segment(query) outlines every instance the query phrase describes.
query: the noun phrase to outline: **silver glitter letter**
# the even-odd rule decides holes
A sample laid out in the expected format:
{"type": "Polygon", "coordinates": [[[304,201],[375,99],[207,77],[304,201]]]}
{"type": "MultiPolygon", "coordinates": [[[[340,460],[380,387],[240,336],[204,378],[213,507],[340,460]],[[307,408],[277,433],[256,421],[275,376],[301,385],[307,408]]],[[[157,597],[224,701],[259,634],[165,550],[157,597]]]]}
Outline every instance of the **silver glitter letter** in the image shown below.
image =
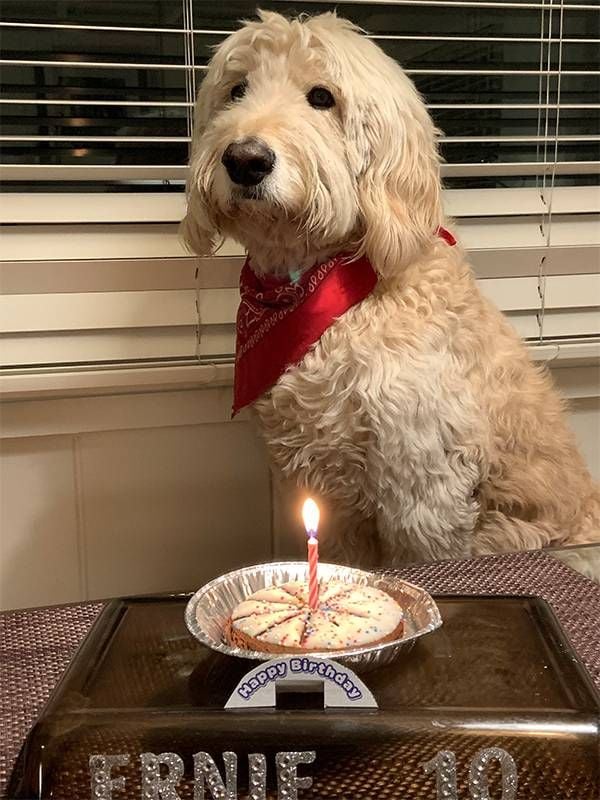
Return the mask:
{"type": "Polygon", "coordinates": [[[117,778],[111,779],[111,768],[118,766],[126,766],[129,762],[129,757],[127,754],[105,755],[99,754],[89,756],[89,763],[91,786],[91,800],[112,800],[112,790],[123,790],[125,787],[125,778],[122,776],[117,778]]]}
{"type": "Polygon", "coordinates": [[[423,764],[423,768],[426,774],[436,773],[436,778],[437,796],[438,800],[458,800],[456,766],[456,760],[454,754],[450,751],[440,751],[436,756],[429,761],[423,764]]]}
{"type": "Polygon", "coordinates": [[[277,778],[278,784],[278,800],[298,800],[298,788],[310,788],[312,785],[312,777],[307,777],[298,778],[297,774],[297,766],[300,764],[309,764],[314,762],[316,757],[316,751],[292,751],[277,753],[276,756],[277,778]]]}
{"type": "Polygon", "coordinates": [[[266,759],[263,753],[248,754],[249,780],[249,787],[248,800],[266,800],[266,772],[267,774],[266,759]]]}
{"type": "Polygon", "coordinates": [[[469,779],[469,790],[473,800],[490,800],[487,771],[488,763],[494,759],[500,762],[502,778],[502,791],[501,800],[516,800],[518,781],[516,762],[508,752],[498,747],[491,747],[479,751],[471,763],[469,779]]]}
{"type": "Polygon", "coordinates": [[[212,796],[216,800],[237,800],[237,755],[232,752],[223,752],[223,759],[225,767],[226,780],[224,784],[214,761],[208,753],[201,752],[194,755],[194,800],[205,800],[205,782],[207,783],[212,796]]]}
{"type": "Polygon", "coordinates": [[[181,800],[180,796],[174,787],[182,779],[184,772],[184,765],[182,759],[174,753],[162,753],[158,755],[151,753],[142,753],[140,757],[142,770],[142,798],[150,800],[181,800]],[[161,764],[168,766],[168,773],[165,778],[161,778],[160,771],[161,764]]]}

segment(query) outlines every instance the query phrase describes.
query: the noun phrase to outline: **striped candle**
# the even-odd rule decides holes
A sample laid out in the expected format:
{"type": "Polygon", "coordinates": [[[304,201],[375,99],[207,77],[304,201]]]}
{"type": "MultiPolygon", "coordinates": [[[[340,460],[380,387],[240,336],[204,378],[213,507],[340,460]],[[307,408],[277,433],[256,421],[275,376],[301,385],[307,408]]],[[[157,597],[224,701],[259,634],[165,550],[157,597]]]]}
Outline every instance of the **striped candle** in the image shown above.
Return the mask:
{"type": "Polygon", "coordinates": [[[309,575],[309,607],[313,610],[317,610],[319,603],[318,563],[318,539],[311,535],[308,540],[308,553],[309,575]]]}
{"type": "Polygon", "coordinates": [[[302,514],[305,527],[308,537],[308,561],[309,607],[314,610],[318,609],[319,601],[318,562],[318,545],[317,532],[319,520],[319,510],[317,504],[309,497],[304,504],[302,514]]]}

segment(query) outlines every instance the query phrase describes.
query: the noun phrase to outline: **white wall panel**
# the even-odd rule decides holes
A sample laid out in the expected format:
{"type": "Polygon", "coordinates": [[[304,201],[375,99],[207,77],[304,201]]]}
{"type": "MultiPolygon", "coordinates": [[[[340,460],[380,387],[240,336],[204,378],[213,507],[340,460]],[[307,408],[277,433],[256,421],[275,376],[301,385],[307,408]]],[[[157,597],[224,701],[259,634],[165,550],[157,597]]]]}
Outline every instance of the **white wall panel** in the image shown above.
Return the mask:
{"type": "Polygon", "coordinates": [[[586,397],[571,401],[570,406],[570,423],[576,435],[580,450],[586,461],[594,480],[600,483],[600,397],[586,397]]]}
{"type": "MultiPolygon", "coordinates": [[[[137,428],[58,436],[30,436],[4,440],[0,462],[1,513],[0,536],[0,609],[69,602],[117,595],[176,590],[196,587],[210,578],[241,565],[272,558],[270,476],[262,445],[249,423],[216,422],[165,427],[137,428]]],[[[47,415],[69,412],[52,402],[39,401],[47,415]]],[[[96,413],[86,400],[84,412],[91,423],[96,413]]],[[[204,407],[205,419],[211,418],[210,410],[204,407]]],[[[140,411],[133,398],[133,411],[140,411]]],[[[227,396],[218,407],[230,402],[227,396]]]]}
{"type": "Polygon", "coordinates": [[[192,588],[221,573],[245,564],[268,559],[271,551],[269,476],[262,450],[249,424],[220,424],[84,435],[81,439],[81,462],[85,526],[84,543],[89,597],[192,588]]]}
{"type": "Polygon", "coordinates": [[[71,437],[35,437],[3,441],[0,458],[0,609],[73,601],[84,597],[84,590],[80,568],[80,553],[78,539],[78,517],[77,490],[71,437]]]}

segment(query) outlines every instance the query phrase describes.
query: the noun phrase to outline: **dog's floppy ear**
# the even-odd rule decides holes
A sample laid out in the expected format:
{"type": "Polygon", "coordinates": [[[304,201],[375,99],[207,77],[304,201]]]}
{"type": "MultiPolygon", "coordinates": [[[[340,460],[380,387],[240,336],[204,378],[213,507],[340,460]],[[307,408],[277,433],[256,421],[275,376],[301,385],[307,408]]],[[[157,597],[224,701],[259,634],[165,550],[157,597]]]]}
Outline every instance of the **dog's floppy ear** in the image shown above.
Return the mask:
{"type": "Polygon", "coordinates": [[[435,137],[437,132],[418,93],[409,79],[398,70],[394,82],[374,93],[360,108],[355,128],[363,165],[358,177],[358,196],[362,222],[362,248],[382,277],[389,276],[413,260],[432,238],[443,220],[439,171],[439,159],[435,137]]]}
{"type": "Polygon", "coordinates": [[[208,75],[203,82],[197,96],[194,114],[194,127],[191,156],[189,162],[189,171],[186,185],[187,207],[186,214],[179,227],[179,234],[190,251],[199,255],[211,255],[215,249],[215,241],[220,237],[208,203],[208,181],[214,165],[210,163],[210,157],[207,158],[201,143],[206,127],[211,92],[218,77],[208,75]]]}
{"type": "Polygon", "coordinates": [[[203,170],[200,160],[191,156],[189,170],[189,177],[186,185],[187,205],[186,214],[179,227],[179,234],[190,251],[198,255],[209,255],[214,252],[217,233],[214,221],[212,220],[207,201],[207,193],[203,178],[203,170]]]}
{"type": "Polygon", "coordinates": [[[209,216],[208,209],[204,194],[197,185],[191,186],[188,180],[187,195],[187,209],[186,214],[179,227],[179,234],[187,248],[193,253],[199,255],[209,255],[214,252],[215,246],[216,230],[209,216]]]}

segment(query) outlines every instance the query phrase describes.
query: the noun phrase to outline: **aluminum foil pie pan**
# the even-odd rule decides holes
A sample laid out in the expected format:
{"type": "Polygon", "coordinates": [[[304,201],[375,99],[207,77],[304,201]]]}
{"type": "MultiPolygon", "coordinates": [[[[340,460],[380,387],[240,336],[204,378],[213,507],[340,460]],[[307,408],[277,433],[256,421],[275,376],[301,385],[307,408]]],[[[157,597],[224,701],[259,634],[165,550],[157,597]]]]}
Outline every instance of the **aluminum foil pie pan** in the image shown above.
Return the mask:
{"type": "MultiPolygon", "coordinates": [[[[246,567],[223,575],[203,586],[189,600],[185,613],[185,622],[191,634],[203,644],[217,652],[234,657],[264,661],[274,657],[273,653],[242,649],[228,644],[224,638],[225,622],[238,604],[259,589],[292,581],[306,581],[308,570],[307,562],[275,562],[246,567]]],[[[416,640],[441,626],[442,620],[435,602],[424,589],[402,580],[389,573],[373,573],[345,566],[323,563],[319,563],[319,579],[327,582],[334,581],[372,586],[387,592],[399,602],[404,611],[404,630],[401,638],[376,645],[367,645],[354,649],[321,651],[310,651],[311,656],[333,659],[358,671],[364,671],[387,664],[410,649],[416,640]]]]}
{"type": "MultiPolygon", "coordinates": [[[[185,614],[186,626],[199,641],[217,652],[236,657],[263,661],[274,657],[273,653],[244,649],[229,645],[224,638],[224,626],[233,609],[250,595],[261,588],[292,581],[307,581],[307,562],[279,562],[262,564],[244,568],[219,577],[198,590],[189,601],[185,614]]],[[[403,636],[396,640],[376,645],[366,645],[360,648],[319,652],[310,650],[311,656],[329,658],[350,666],[357,671],[366,671],[389,663],[403,653],[407,652],[418,638],[438,628],[443,623],[438,608],[431,597],[424,589],[402,580],[390,573],[372,573],[350,567],[319,563],[319,579],[373,586],[382,589],[398,600],[404,610],[405,622],[403,636]]]]}

